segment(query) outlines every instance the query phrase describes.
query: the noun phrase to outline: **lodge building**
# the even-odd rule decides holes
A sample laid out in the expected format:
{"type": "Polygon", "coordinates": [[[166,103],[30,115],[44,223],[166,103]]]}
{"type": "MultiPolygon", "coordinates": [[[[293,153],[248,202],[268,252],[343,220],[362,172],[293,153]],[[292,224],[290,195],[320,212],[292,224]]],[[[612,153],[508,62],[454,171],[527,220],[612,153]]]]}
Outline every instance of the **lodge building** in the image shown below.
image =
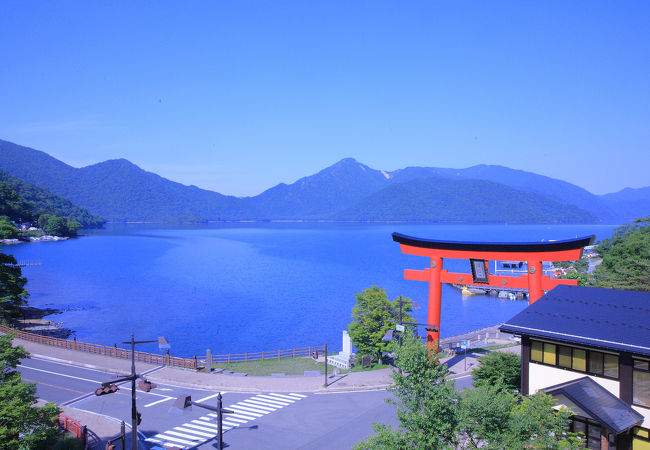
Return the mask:
{"type": "Polygon", "coordinates": [[[500,327],[501,331],[521,336],[521,394],[531,395],[541,390],[555,397],[560,405],[571,407],[574,413],[570,430],[585,434],[587,447],[593,449],[619,449],[650,450],[650,293],[559,285],[500,327]]]}

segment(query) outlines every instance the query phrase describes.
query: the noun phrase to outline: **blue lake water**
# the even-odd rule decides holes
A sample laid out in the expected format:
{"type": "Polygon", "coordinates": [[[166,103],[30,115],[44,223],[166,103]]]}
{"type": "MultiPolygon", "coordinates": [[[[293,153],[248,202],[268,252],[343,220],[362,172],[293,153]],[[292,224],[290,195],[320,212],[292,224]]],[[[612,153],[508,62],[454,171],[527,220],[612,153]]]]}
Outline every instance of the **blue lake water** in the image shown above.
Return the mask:
{"type": "MultiPolygon", "coordinates": [[[[616,225],[509,226],[505,225],[313,224],[272,224],[227,224],[165,228],[159,225],[111,225],[80,238],[67,241],[23,244],[3,247],[1,251],[14,254],[19,261],[40,260],[43,265],[23,268],[32,306],[64,309],[64,314],[49,317],[75,331],[78,340],[109,345],[128,340],[132,331],[138,339],[153,339],[164,334],[172,345],[172,354],[183,356],[202,355],[208,347],[214,353],[232,353],[282,349],[328,343],[333,349],[341,349],[341,330],[347,328],[356,293],[374,285],[385,288],[391,300],[401,295],[419,302],[423,306],[413,312],[418,322],[426,322],[428,283],[404,280],[404,268],[423,269],[429,264],[426,258],[404,255],[391,237],[393,231],[425,238],[476,241],[535,241],[572,238],[593,234],[599,239],[610,237],[616,225]]],[[[527,302],[502,300],[485,296],[464,297],[452,287],[444,285],[441,333],[443,337],[503,322],[527,306],[527,302]]],[[[445,260],[445,269],[469,273],[469,262],[464,260],[445,260]]],[[[141,349],[158,352],[153,345],[141,349]]]]}

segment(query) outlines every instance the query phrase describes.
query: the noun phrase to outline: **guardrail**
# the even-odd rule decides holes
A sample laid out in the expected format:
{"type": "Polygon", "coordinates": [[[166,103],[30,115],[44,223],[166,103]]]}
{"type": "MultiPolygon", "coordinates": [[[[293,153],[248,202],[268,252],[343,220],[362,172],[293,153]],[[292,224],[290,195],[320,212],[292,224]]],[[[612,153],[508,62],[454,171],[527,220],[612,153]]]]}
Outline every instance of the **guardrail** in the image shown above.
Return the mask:
{"type": "Polygon", "coordinates": [[[75,420],[63,414],[59,414],[58,419],[59,427],[64,430],[74,435],[81,441],[84,448],[86,447],[87,437],[87,428],[75,420]]]}
{"type": "Polygon", "coordinates": [[[325,349],[324,344],[319,346],[311,346],[299,348],[295,348],[283,350],[256,352],[233,354],[212,355],[212,363],[224,363],[262,360],[277,359],[293,357],[312,356],[316,352],[319,354],[323,353],[325,349]]]}
{"type": "MultiPolygon", "coordinates": [[[[113,347],[96,344],[92,344],[78,341],[75,339],[71,340],[45,336],[18,330],[0,324],[0,332],[8,333],[12,332],[16,338],[51,346],[61,348],[123,359],[131,359],[131,351],[113,346],[113,347]]],[[[198,365],[196,357],[192,358],[187,358],[175,357],[168,355],[153,354],[139,351],[134,351],[134,359],[139,362],[190,369],[197,369],[198,365]]]]}

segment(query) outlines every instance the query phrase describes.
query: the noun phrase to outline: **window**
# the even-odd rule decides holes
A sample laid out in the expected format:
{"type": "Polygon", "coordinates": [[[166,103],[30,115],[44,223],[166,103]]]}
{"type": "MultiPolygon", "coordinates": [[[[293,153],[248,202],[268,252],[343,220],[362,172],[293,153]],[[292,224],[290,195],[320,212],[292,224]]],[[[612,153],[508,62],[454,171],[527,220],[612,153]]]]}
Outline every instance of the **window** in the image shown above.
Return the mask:
{"type": "Polygon", "coordinates": [[[648,367],[648,362],[636,360],[634,361],[633,380],[633,404],[634,404],[650,408],[650,370],[644,370],[644,368],[648,367]]]}
{"type": "Polygon", "coordinates": [[[543,362],[546,364],[555,365],[556,363],[556,344],[544,343],[543,345],[544,353],[543,358],[543,362]]]}
{"type": "MultiPolygon", "coordinates": [[[[544,342],[531,340],[530,360],[536,362],[610,378],[614,379],[618,379],[619,375],[619,365],[618,356],[594,350],[588,350],[544,342]]],[[[650,373],[648,366],[650,363],[646,361],[636,361],[634,365],[650,373]]]]}
{"type": "Polygon", "coordinates": [[[538,341],[532,341],[531,344],[531,360],[533,361],[542,362],[543,360],[543,343],[538,341]]]}
{"type": "Polygon", "coordinates": [[[577,349],[573,349],[573,364],[572,368],[575,370],[584,372],[586,369],[586,351],[581,349],[577,349]]]}
{"type": "Polygon", "coordinates": [[[564,346],[558,346],[558,365],[561,367],[572,368],[572,361],[571,348],[564,346]]]}
{"type": "Polygon", "coordinates": [[[603,375],[604,371],[603,357],[603,353],[594,351],[589,351],[589,372],[594,374],[603,375]]]}

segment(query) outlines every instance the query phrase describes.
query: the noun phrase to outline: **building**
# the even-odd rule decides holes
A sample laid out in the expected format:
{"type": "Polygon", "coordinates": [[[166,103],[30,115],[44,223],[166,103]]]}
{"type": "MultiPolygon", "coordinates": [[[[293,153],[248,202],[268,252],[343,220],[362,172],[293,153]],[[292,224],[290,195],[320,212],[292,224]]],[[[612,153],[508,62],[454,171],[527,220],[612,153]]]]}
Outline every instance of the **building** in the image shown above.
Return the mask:
{"type": "Polygon", "coordinates": [[[588,448],[605,448],[650,450],[650,293],[559,285],[500,327],[501,331],[521,336],[522,373],[521,392],[525,395],[531,395],[541,390],[553,395],[560,404],[573,408],[572,431],[582,431],[587,438],[588,448]]]}

